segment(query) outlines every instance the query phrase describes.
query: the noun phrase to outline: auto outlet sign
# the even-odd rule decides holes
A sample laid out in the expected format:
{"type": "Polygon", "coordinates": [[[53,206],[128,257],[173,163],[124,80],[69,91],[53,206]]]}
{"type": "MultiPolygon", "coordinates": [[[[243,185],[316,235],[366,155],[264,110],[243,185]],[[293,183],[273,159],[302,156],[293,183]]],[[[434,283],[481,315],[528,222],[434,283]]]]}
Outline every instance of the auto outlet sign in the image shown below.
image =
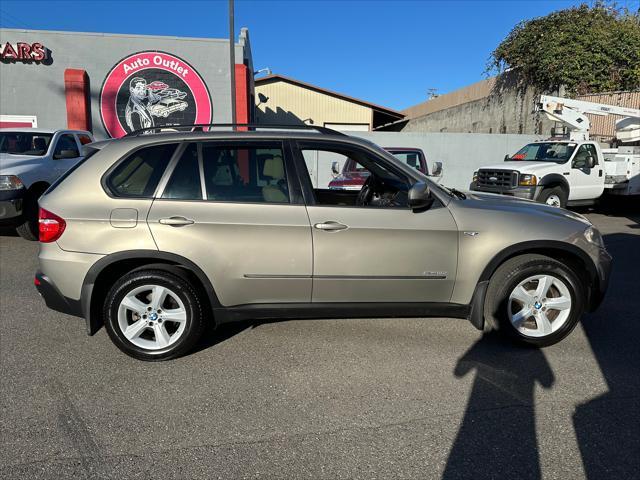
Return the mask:
{"type": "Polygon", "coordinates": [[[143,51],[128,56],[115,65],[107,75],[102,86],[100,96],[100,111],[103,124],[108,134],[112,137],[117,138],[138,129],[152,127],[212,123],[212,104],[209,92],[202,78],[192,66],[179,57],[165,52],[153,51],[143,51]]]}

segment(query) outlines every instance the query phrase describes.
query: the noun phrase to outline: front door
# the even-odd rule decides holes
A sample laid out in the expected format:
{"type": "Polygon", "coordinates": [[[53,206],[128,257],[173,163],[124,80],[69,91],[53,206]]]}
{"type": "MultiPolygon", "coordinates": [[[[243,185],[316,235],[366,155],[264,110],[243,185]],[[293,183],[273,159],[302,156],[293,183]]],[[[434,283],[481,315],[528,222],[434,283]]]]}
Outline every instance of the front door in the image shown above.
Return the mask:
{"type": "MultiPolygon", "coordinates": [[[[370,172],[364,188],[370,188],[375,183],[372,194],[363,196],[361,190],[345,190],[312,188],[313,201],[307,208],[312,227],[314,264],[313,269],[313,302],[449,302],[452,292],[456,273],[458,235],[456,225],[448,209],[436,202],[429,210],[415,213],[406,205],[410,180],[382,159],[366,150],[348,146],[309,143],[300,145],[299,159],[316,156],[319,160],[318,165],[329,166],[330,160],[322,162],[323,156],[333,160],[338,154],[355,161],[370,172]]],[[[309,187],[311,183],[310,178],[302,178],[309,187]]],[[[304,163],[300,171],[307,172],[304,163]]]]}
{"type": "Polygon", "coordinates": [[[160,186],[158,195],[150,210],[148,222],[159,249],[179,254],[197,264],[209,277],[222,305],[231,306],[253,303],[296,302],[309,302],[311,297],[312,252],[309,222],[304,204],[295,204],[292,200],[288,162],[281,142],[252,143],[244,141],[242,145],[219,142],[192,143],[183,147],[184,151],[178,154],[169,167],[170,173],[160,186]]]}
{"type": "Polygon", "coordinates": [[[52,155],[54,169],[56,173],[56,177],[60,176],[76,164],[81,158],[80,150],[75,136],[71,134],[63,134],[58,137],[52,155]]]}
{"type": "Polygon", "coordinates": [[[586,143],[579,146],[570,163],[571,167],[569,178],[570,188],[569,200],[589,200],[598,198],[603,194],[605,177],[604,166],[598,156],[598,152],[594,144],[586,143]],[[592,156],[596,163],[593,168],[589,167],[588,157],[592,156]]]}

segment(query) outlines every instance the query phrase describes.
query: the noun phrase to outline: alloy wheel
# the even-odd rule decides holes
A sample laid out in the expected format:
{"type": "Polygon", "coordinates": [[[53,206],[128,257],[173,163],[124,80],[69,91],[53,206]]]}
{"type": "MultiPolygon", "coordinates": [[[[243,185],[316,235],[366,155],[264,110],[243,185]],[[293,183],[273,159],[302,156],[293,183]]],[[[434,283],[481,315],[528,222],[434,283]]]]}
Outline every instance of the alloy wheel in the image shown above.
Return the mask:
{"type": "Polygon", "coordinates": [[[518,284],[510,294],[507,307],[509,318],[513,327],[523,335],[531,337],[542,337],[547,336],[557,331],[566,323],[570,316],[572,304],[571,294],[568,287],[564,281],[554,276],[544,274],[531,276],[518,284]]]}
{"type": "Polygon", "coordinates": [[[131,290],[122,299],[118,308],[118,325],[122,333],[127,340],[138,347],[148,350],[158,350],[163,349],[175,343],[184,333],[187,320],[187,312],[183,302],[175,292],[165,286],[157,285],[142,285],[131,290]]]}

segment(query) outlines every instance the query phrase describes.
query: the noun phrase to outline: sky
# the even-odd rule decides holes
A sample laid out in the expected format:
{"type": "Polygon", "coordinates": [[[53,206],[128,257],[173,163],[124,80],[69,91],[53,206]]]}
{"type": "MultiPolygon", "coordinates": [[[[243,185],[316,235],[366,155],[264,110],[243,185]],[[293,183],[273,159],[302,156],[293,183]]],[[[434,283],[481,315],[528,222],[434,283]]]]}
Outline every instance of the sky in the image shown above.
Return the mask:
{"type": "MultiPolygon", "coordinates": [[[[268,68],[277,73],[384,106],[400,110],[426,100],[430,89],[446,93],[486,78],[484,72],[491,52],[518,22],[583,3],[579,0],[454,0],[446,1],[416,0],[412,1],[372,0],[288,0],[235,0],[235,22],[236,36],[241,27],[248,27],[255,69],[268,68]]],[[[229,35],[228,4],[226,0],[175,1],[154,0],[149,2],[120,0],[100,1],[27,1],[0,0],[0,27],[116,33],[225,38],[229,35]]],[[[618,0],[617,4],[636,12],[640,7],[640,0],[618,0]]]]}

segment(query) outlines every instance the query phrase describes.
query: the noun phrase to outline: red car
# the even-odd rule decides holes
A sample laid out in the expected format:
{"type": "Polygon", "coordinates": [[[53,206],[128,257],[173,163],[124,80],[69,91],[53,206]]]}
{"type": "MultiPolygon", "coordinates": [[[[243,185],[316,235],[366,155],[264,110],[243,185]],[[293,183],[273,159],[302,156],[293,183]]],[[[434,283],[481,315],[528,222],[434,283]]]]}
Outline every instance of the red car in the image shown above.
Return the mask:
{"type": "MultiPolygon", "coordinates": [[[[369,176],[369,172],[350,158],[346,160],[341,173],[337,172],[337,161],[332,167],[333,173],[337,175],[328,185],[329,189],[352,190],[360,190],[369,176]]],[[[423,151],[418,148],[389,148],[385,147],[386,150],[408,165],[425,174],[429,175],[426,159],[423,151]]]]}

